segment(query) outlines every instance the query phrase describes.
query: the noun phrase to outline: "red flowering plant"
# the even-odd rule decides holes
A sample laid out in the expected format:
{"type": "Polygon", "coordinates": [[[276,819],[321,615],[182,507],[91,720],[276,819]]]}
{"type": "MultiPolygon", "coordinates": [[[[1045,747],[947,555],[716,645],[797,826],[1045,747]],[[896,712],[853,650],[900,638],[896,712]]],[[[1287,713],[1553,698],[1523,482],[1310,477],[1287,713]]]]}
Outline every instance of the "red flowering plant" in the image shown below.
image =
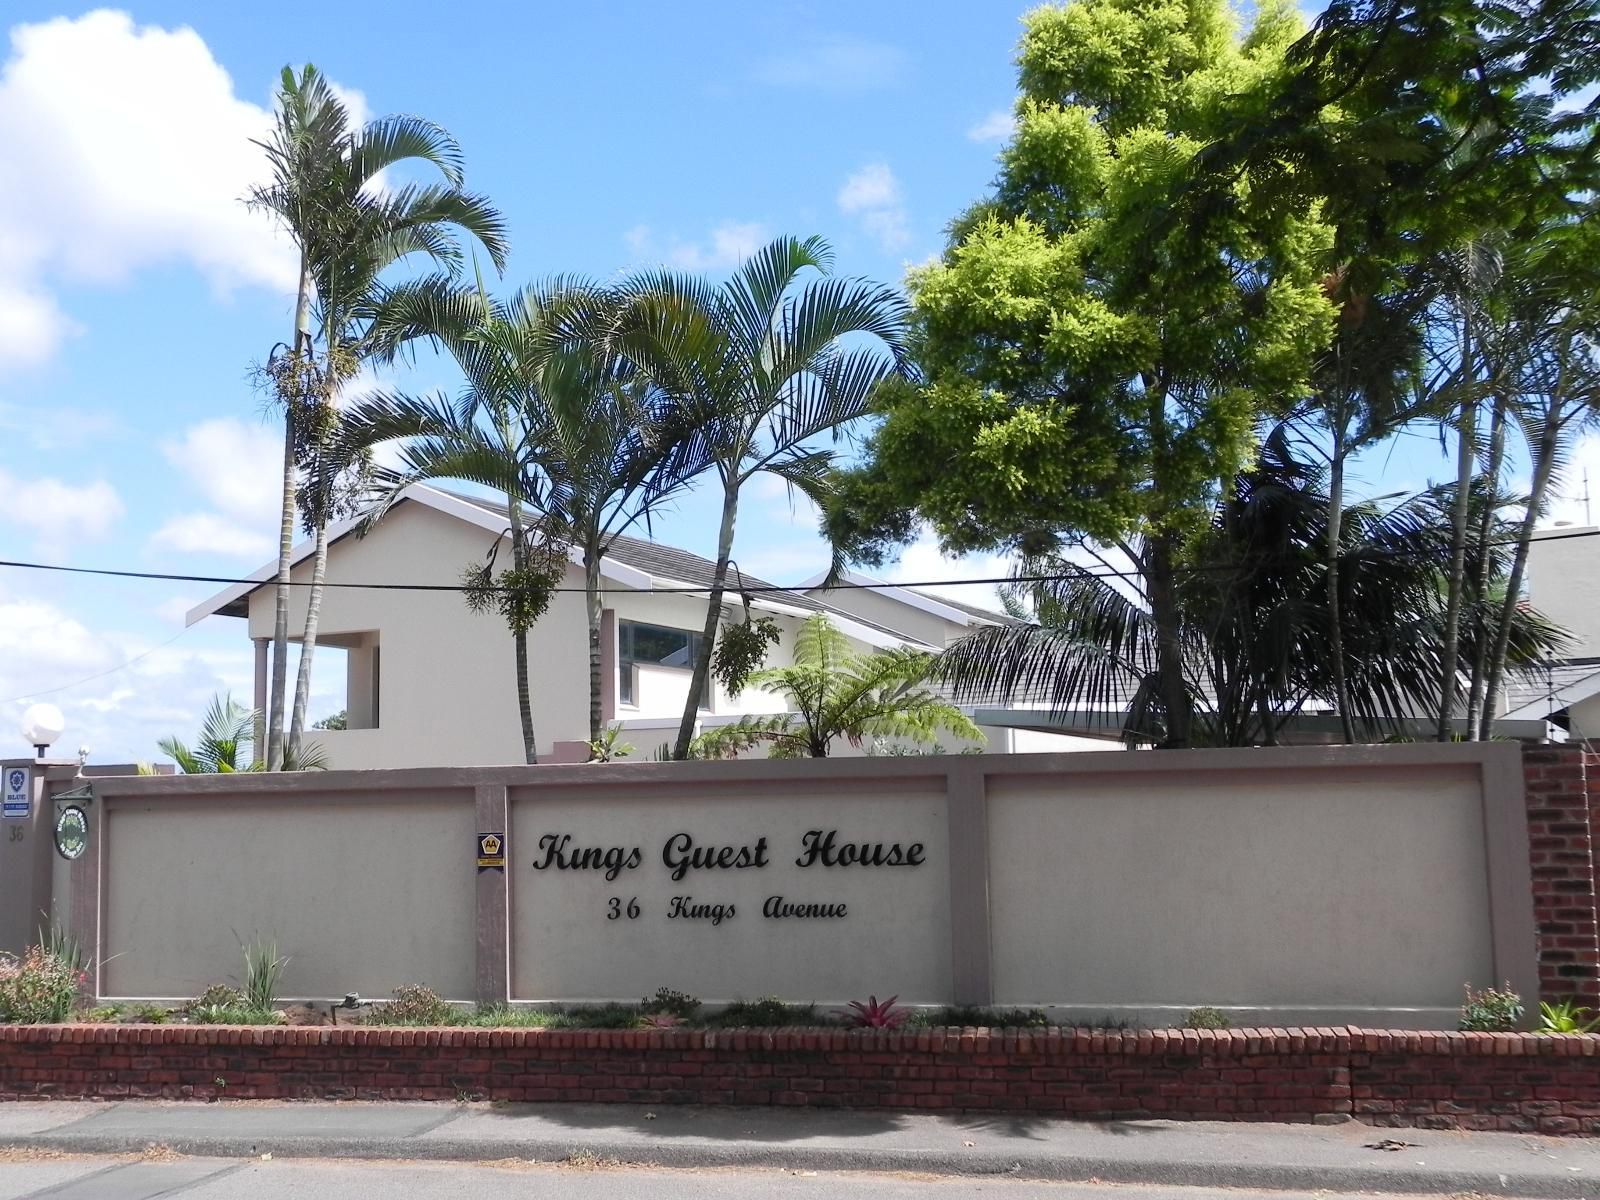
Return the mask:
{"type": "Polygon", "coordinates": [[[838,1013],[846,1026],[857,1028],[886,1029],[899,1029],[912,1015],[909,1009],[897,1006],[897,995],[881,1002],[874,996],[869,996],[868,1002],[854,1001],[838,1013]]]}

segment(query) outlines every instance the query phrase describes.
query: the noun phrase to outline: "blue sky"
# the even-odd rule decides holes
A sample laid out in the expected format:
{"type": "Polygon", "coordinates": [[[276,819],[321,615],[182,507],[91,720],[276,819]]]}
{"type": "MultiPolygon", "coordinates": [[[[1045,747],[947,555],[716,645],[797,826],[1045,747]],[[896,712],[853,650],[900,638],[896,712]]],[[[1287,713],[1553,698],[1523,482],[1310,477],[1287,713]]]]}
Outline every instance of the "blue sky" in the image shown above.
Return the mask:
{"type": "MultiPolygon", "coordinates": [[[[410,0],[259,5],[152,2],[119,11],[10,0],[0,89],[0,353],[0,557],[230,576],[258,567],[272,549],[274,438],[248,373],[289,330],[292,272],[283,242],[237,202],[262,169],[248,138],[260,135],[279,67],[313,60],[368,112],[414,111],[446,125],[465,147],[470,187],[490,194],[508,216],[514,242],[508,285],[559,271],[602,276],[659,261],[718,273],[773,233],[824,234],[835,246],[840,271],[894,281],[941,246],[943,225],[987,187],[1013,95],[1012,54],[1024,5],[1010,0],[719,3],[483,4],[447,21],[410,0]]],[[[59,703],[69,721],[64,743],[88,742],[97,760],[149,758],[161,733],[190,733],[209,694],[228,687],[247,699],[251,657],[241,624],[218,618],[182,633],[181,611],[210,591],[203,585],[125,582],[0,570],[0,747],[13,747],[15,720],[31,697],[59,703]]],[[[823,565],[820,543],[776,488],[757,488],[747,503],[735,554],[748,571],[791,583],[823,565]]],[[[657,537],[705,552],[715,537],[708,502],[691,497],[657,527],[657,537]]],[[[1435,447],[1407,445],[1379,470],[1387,487],[1412,486],[1437,473],[1435,447]]],[[[897,568],[901,579],[962,574],[925,540],[897,568]]],[[[413,384],[448,384],[437,364],[413,384]]],[[[313,707],[338,707],[330,686],[313,707]]]]}

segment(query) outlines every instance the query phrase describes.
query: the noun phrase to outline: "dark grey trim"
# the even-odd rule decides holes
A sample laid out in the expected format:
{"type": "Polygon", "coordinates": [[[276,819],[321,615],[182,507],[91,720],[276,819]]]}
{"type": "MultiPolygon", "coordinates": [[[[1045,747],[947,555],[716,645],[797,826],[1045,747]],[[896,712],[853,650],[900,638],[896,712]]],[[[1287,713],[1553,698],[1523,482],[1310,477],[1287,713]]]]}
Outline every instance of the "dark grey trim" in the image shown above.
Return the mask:
{"type": "Polygon", "coordinates": [[[972,757],[952,765],[947,778],[947,814],[949,849],[949,894],[951,945],[952,996],[956,1005],[986,1006],[993,1002],[989,879],[987,790],[984,770],[972,757]]]}

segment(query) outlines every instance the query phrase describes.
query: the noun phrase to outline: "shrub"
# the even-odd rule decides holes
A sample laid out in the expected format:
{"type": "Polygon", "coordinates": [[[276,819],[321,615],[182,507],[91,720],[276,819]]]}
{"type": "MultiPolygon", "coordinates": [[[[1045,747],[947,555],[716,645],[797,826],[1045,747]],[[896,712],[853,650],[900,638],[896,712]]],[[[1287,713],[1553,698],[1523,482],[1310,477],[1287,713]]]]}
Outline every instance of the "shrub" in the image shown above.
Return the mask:
{"type": "Polygon", "coordinates": [[[807,1025],[811,1026],[833,1024],[832,1018],[817,1014],[814,1004],[797,1005],[787,1003],[775,996],[767,996],[754,1001],[742,1001],[729,1004],[720,1012],[707,1019],[707,1025],[720,1028],[771,1028],[807,1025]]]}
{"type": "Polygon", "coordinates": [[[83,972],[68,959],[51,954],[45,947],[32,946],[19,958],[0,953],[0,1021],[28,1024],[59,1023],[67,1020],[76,1002],[78,991],[85,978],[83,972]]]}
{"type": "Polygon", "coordinates": [[[1201,1006],[1192,1009],[1187,1013],[1180,1027],[1188,1029],[1199,1029],[1218,1030],[1231,1028],[1231,1022],[1227,1016],[1217,1008],[1210,1006],[1201,1006]]]}
{"type": "Polygon", "coordinates": [[[875,996],[870,996],[867,1002],[853,1001],[839,1014],[845,1025],[855,1028],[896,1029],[905,1024],[911,1015],[909,1010],[897,1006],[897,994],[880,1003],[875,996]]]}
{"type": "Polygon", "coordinates": [[[393,999],[375,1007],[365,1020],[370,1024],[401,1026],[439,1026],[457,1022],[463,1014],[428,987],[420,985],[404,985],[394,990],[393,999]]]}
{"type": "Polygon", "coordinates": [[[133,1006],[131,1012],[133,1018],[137,1023],[165,1024],[171,1015],[170,1010],[163,1006],[154,1004],[141,1004],[133,1006]]]}
{"type": "Polygon", "coordinates": [[[1589,1010],[1580,1006],[1572,998],[1556,1004],[1541,1001],[1540,1008],[1541,1020],[1538,1032],[1542,1034],[1582,1034],[1600,1031],[1600,1017],[1589,1010]]]}
{"type": "Polygon", "coordinates": [[[245,978],[244,995],[249,1007],[265,1011],[276,1010],[281,975],[289,959],[278,955],[276,942],[259,940],[242,948],[245,965],[245,978]]]}
{"type": "Polygon", "coordinates": [[[640,1010],[647,1013],[660,1013],[676,1017],[681,1021],[692,1019],[701,1006],[700,1000],[685,993],[661,986],[653,995],[643,998],[640,1003],[640,1010]]]}
{"type": "Polygon", "coordinates": [[[1494,1032],[1513,1032],[1525,1012],[1521,998],[1507,982],[1501,989],[1487,988],[1475,992],[1469,984],[1465,988],[1465,998],[1460,1011],[1459,1029],[1463,1031],[1494,1032]]]}

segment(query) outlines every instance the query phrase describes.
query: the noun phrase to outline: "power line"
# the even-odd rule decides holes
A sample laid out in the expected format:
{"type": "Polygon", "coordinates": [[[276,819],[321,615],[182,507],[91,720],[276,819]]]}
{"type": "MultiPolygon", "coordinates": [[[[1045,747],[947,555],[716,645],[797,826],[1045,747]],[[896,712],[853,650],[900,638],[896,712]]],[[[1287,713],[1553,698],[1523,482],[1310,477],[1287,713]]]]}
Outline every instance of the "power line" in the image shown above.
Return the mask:
{"type": "MultiPolygon", "coordinates": [[[[1117,570],[1109,569],[1039,574],[939,578],[917,581],[839,581],[827,590],[869,590],[1051,582],[1080,577],[1138,579],[1145,573],[1137,569],[1117,570]]],[[[17,560],[0,560],[0,568],[20,569],[128,579],[232,585],[276,586],[275,576],[264,579],[72,566],[17,560]]],[[[323,589],[336,589],[457,593],[468,589],[459,584],[323,581],[323,589]]],[[[741,586],[731,579],[724,589],[730,594],[794,593],[795,587],[766,584],[746,584],[741,586]]],[[[1237,564],[1194,564],[1176,567],[1178,573],[1193,573],[1241,570],[1237,564]]],[[[680,585],[648,589],[657,594],[703,594],[711,591],[710,585],[680,585]]],[[[1600,530],[1582,530],[1543,536],[1538,541],[1557,541],[1600,536],[1600,530]]],[[[641,589],[601,586],[600,593],[637,594],[641,589]]],[[[585,593],[585,587],[561,585],[549,589],[556,593],[585,593]]],[[[1488,542],[1489,546],[1514,546],[1519,539],[1509,538],[1488,542]]],[[[290,587],[311,587],[310,581],[289,580],[290,587]]],[[[474,590],[505,591],[510,589],[493,586],[474,590]]]]}

